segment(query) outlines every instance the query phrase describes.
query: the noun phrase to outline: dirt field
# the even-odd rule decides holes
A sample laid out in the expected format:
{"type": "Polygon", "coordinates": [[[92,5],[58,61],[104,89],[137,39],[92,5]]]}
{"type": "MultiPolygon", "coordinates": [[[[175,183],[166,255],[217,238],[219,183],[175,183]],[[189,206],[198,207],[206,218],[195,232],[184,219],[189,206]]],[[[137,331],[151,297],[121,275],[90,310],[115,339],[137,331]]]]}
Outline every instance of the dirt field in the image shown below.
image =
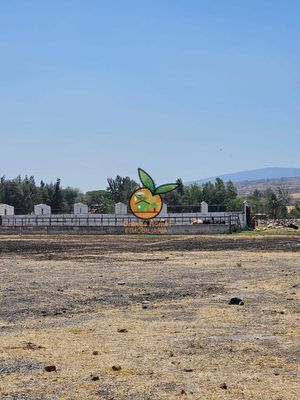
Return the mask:
{"type": "Polygon", "coordinates": [[[293,199],[299,200],[300,198],[300,193],[298,192],[294,193],[292,193],[291,196],[293,199]]]}
{"type": "Polygon", "coordinates": [[[299,341],[299,297],[300,235],[231,235],[229,236],[167,237],[65,236],[33,237],[0,236],[0,400],[100,400],[210,399],[247,400],[296,400],[300,398],[299,341]],[[229,305],[229,299],[237,296],[243,300],[244,305],[229,305]],[[57,371],[47,372],[46,366],[55,366],[57,371]]]}

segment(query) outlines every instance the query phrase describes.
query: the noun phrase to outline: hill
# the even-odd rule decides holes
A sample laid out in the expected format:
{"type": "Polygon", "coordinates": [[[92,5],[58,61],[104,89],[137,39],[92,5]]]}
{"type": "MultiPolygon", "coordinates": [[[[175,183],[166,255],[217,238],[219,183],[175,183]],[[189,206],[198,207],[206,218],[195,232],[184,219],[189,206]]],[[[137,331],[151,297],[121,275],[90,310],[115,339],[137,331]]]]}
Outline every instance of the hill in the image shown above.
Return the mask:
{"type": "Polygon", "coordinates": [[[300,200],[300,180],[299,176],[294,178],[269,179],[249,181],[235,182],[236,188],[237,186],[238,194],[243,196],[248,195],[254,192],[255,190],[264,191],[268,188],[275,190],[280,187],[288,190],[292,198],[296,200],[300,200]]]}
{"type": "MultiPolygon", "coordinates": [[[[300,178],[300,168],[288,168],[272,167],[265,168],[254,170],[237,172],[232,174],[218,175],[225,181],[231,181],[235,183],[240,182],[250,181],[269,180],[277,180],[283,178],[300,178]]],[[[217,176],[196,180],[192,182],[189,182],[189,184],[193,183],[202,184],[209,181],[215,181],[217,176]]]]}
{"type": "MultiPolygon", "coordinates": [[[[251,194],[256,190],[264,191],[268,188],[275,190],[280,187],[288,190],[293,200],[300,200],[300,168],[276,168],[265,168],[249,171],[244,171],[230,174],[220,175],[219,177],[225,181],[233,181],[237,189],[239,195],[244,196],[251,194]]],[[[214,182],[217,177],[209,177],[211,178],[201,179],[188,183],[190,184],[194,183],[201,184],[211,181],[214,182]]]]}

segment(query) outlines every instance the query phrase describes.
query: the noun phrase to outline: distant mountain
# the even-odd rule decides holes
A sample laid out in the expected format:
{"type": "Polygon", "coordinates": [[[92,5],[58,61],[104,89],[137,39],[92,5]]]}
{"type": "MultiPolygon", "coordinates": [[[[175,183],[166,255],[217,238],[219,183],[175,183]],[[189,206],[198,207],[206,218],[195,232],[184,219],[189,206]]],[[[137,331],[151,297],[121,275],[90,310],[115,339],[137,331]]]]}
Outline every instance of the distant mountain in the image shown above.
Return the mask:
{"type": "MultiPolygon", "coordinates": [[[[235,183],[240,182],[252,181],[277,179],[286,178],[300,178],[300,168],[289,168],[271,167],[269,168],[265,168],[254,170],[238,172],[230,174],[220,175],[218,177],[219,177],[225,181],[229,181],[230,180],[235,183]]],[[[213,177],[207,178],[189,182],[188,184],[196,183],[198,184],[202,184],[210,181],[214,182],[217,177],[213,177]]]]}
{"type": "Polygon", "coordinates": [[[287,190],[291,196],[292,199],[296,200],[300,200],[300,177],[295,177],[291,178],[269,179],[250,181],[235,182],[235,185],[237,189],[239,195],[245,196],[251,194],[256,190],[263,192],[267,189],[270,188],[276,191],[279,187],[280,188],[287,190]]]}

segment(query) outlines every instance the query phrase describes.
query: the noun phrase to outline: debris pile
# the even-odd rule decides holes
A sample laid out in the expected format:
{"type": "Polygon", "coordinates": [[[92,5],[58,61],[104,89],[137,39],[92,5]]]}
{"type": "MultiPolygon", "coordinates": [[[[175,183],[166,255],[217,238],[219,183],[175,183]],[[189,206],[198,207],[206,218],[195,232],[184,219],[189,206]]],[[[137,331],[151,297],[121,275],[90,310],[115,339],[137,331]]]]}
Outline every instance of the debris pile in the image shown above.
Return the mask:
{"type": "MultiPolygon", "coordinates": [[[[277,220],[270,222],[272,221],[268,221],[266,226],[263,229],[263,230],[274,229],[280,229],[287,228],[295,230],[298,230],[299,228],[299,227],[295,221],[287,220],[281,220],[277,219],[277,220]]],[[[262,230],[258,226],[257,230],[262,230]]]]}

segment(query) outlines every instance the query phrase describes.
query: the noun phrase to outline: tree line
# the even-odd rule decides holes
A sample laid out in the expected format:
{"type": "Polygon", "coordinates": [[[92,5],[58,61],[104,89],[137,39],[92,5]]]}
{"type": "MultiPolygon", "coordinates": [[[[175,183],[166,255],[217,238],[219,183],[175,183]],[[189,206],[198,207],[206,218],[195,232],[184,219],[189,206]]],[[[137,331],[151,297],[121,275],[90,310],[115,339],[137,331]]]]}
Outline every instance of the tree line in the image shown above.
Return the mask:
{"type": "MultiPolygon", "coordinates": [[[[100,213],[114,213],[114,204],[119,202],[128,203],[131,193],[139,187],[138,183],[128,177],[122,177],[118,175],[114,178],[107,178],[107,189],[91,191],[84,193],[77,188],[70,187],[62,188],[60,178],[54,182],[46,183],[42,181],[37,185],[33,176],[23,178],[19,176],[14,179],[7,179],[3,176],[0,181],[0,202],[14,206],[16,214],[29,214],[33,212],[34,205],[42,203],[50,205],[53,213],[71,213],[74,202],[85,202],[90,208],[91,212],[100,213]]],[[[208,182],[201,185],[196,184],[184,185],[181,179],[177,179],[178,189],[166,194],[164,198],[170,212],[187,212],[200,211],[200,205],[203,200],[208,203],[211,211],[237,211],[242,209],[244,200],[248,201],[254,214],[265,214],[272,218],[282,218],[291,217],[300,218],[300,203],[296,203],[293,209],[289,211],[290,197],[286,190],[279,188],[275,191],[271,189],[264,191],[255,191],[251,195],[244,197],[238,196],[237,189],[231,181],[225,182],[218,177],[214,182],[208,182]]]]}
{"type": "Polygon", "coordinates": [[[84,196],[79,189],[68,187],[62,189],[60,179],[57,179],[55,183],[46,183],[42,181],[37,185],[33,176],[22,178],[19,176],[14,179],[6,179],[4,175],[0,180],[0,203],[11,205],[15,207],[15,212],[19,214],[28,214],[32,213],[34,209],[34,205],[42,203],[45,204],[50,205],[53,211],[59,213],[70,212],[73,204],[78,201],[83,200],[84,196]]]}

